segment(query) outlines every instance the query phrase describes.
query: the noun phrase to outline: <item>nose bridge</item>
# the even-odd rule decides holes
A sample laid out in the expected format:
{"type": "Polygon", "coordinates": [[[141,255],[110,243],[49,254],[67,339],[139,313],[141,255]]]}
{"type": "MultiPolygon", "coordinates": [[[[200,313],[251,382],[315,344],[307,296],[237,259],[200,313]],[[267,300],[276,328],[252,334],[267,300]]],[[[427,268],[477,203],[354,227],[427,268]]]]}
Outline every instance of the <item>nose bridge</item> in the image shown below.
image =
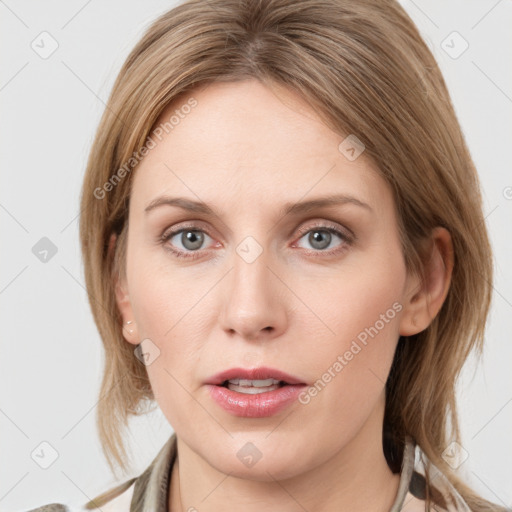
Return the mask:
{"type": "Polygon", "coordinates": [[[265,249],[251,237],[238,244],[233,263],[234,267],[232,275],[234,289],[237,293],[240,299],[249,300],[255,302],[266,298],[265,289],[269,292],[269,272],[268,265],[270,257],[268,249],[265,249]]]}
{"type": "Polygon", "coordinates": [[[235,331],[244,338],[251,339],[264,335],[268,337],[270,333],[277,334],[284,327],[286,307],[282,300],[283,295],[277,288],[280,284],[270,269],[272,257],[269,248],[252,236],[247,236],[236,246],[233,256],[233,269],[227,281],[227,288],[224,300],[224,312],[221,319],[223,328],[231,332],[235,331]]]}

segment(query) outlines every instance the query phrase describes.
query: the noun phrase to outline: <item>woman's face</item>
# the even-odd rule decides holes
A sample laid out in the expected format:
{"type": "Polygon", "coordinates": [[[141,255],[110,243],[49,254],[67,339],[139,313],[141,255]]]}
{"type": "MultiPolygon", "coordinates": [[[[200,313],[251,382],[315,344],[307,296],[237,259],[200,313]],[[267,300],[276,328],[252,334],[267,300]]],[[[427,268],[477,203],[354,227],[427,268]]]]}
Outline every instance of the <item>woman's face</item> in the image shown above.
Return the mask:
{"type": "Polygon", "coordinates": [[[135,172],[130,205],[125,279],[117,289],[118,304],[125,320],[134,320],[134,335],[126,335],[129,343],[142,344],[154,397],[181,441],[208,463],[222,472],[260,480],[289,477],[320,465],[345,448],[363,430],[381,434],[385,382],[389,371],[413,284],[405,272],[392,193],[360,146],[326,127],[311,108],[294,93],[282,88],[275,94],[254,79],[242,82],[215,84],[194,93],[171,105],[159,120],[166,123],[173,114],[172,130],[158,130],[151,148],[135,172]],[[337,199],[330,204],[321,204],[326,197],[337,199]],[[238,374],[248,382],[235,382],[238,374]]]}

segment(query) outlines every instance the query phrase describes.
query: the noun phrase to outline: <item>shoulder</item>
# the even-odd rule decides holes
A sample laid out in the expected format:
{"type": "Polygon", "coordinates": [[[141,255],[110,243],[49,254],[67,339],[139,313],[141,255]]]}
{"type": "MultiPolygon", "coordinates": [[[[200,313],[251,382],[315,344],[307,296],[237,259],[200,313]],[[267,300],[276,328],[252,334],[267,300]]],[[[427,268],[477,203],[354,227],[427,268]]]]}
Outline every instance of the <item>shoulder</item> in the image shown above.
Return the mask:
{"type": "Polygon", "coordinates": [[[134,478],[98,497],[86,504],[82,510],[100,510],[103,512],[124,512],[130,510],[130,507],[134,491],[134,482],[138,479],[134,478]]]}
{"type": "Polygon", "coordinates": [[[25,512],[85,512],[89,511],[112,512],[126,512],[133,508],[139,510],[143,504],[149,503],[149,510],[153,509],[151,504],[160,503],[166,499],[171,469],[177,454],[176,441],[176,434],[173,433],[147,468],[138,476],[130,479],[110,489],[81,506],[74,506],[62,503],[53,503],[44,505],[25,512]]]}
{"type": "Polygon", "coordinates": [[[75,512],[80,511],[83,509],[60,503],[51,503],[53,504],[48,504],[26,511],[27,512],[75,512]]]}
{"type": "Polygon", "coordinates": [[[419,499],[410,492],[407,492],[404,500],[403,505],[401,512],[425,512],[425,501],[419,499]]]}
{"type": "Polygon", "coordinates": [[[407,488],[401,495],[400,506],[395,509],[401,512],[422,512],[426,511],[447,512],[472,512],[467,502],[463,498],[449,479],[427,456],[414,439],[407,437],[402,464],[402,477],[407,483],[407,488]]]}

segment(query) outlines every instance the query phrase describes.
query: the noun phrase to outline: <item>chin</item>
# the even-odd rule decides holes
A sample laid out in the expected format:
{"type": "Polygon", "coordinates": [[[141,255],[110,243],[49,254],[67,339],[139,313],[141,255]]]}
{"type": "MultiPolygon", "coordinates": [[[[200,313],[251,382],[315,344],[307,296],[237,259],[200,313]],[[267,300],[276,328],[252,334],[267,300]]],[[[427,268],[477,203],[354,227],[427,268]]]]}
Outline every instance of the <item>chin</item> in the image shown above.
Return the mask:
{"type": "Polygon", "coordinates": [[[295,458],[290,458],[290,460],[270,460],[264,461],[262,459],[252,467],[245,467],[240,463],[224,461],[226,463],[216,464],[214,467],[219,471],[232,477],[253,481],[266,482],[271,482],[277,480],[282,481],[296,476],[302,473],[301,468],[297,466],[296,461],[297,456],[295,454],[295,458]]]}
{"type": "MultiPolygon", "coordinates": [[[[220,443],[215,446],[210,445],[205,451],[199,453],[209,464],[217,470],[236,478],[240,478],[248,480],[267,482],[277,480],[283,480],[294,477],[308,470],[317,465],[312,458],[312,454],[305,452],[302,448],[298,451],[296,446],[300,446],[304,443],[298,443],[289,438],[287,443],[283,442],[286,435],[280,438],[276,437],[273,441],[263,439],[265,435],[255,436],[249,433],[245,435],[238,435],[232,443],[220,443]]],[[[318,452],[314,452],[317,457],[318,452]]]]}

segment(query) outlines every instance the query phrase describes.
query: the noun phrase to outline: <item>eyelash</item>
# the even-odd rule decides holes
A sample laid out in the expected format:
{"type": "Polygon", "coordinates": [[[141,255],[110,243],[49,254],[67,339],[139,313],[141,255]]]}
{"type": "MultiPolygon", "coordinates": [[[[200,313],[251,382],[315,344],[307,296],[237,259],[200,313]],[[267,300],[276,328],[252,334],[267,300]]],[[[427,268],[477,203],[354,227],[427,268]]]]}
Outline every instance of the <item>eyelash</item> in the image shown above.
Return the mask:
{"type": "MultiPolygon", "coordinates": [[[[349,235],[343,232],[333,224],[320,223],[304,228],[298,229],[299,240],[306,234],[312,231],[326,231],[339,237],[344,243],[336,248],[328,250],[324,250],[304,249],[307,253],[317,257],[333,256],[343,252],[357,239],[354,234],[349,235]]],[[[173,255],[179,258],[183,258],[192,260],[201,257],[202,250],[185,252],[177,250],[166,244],[173,236],[185,231],[197,231],[202,232],[213,238],[207,231],[194,224],[182,226],[178,229],[168,230],[163,233],[159,240],[166,250],[170,251],[173,255]]]]}

